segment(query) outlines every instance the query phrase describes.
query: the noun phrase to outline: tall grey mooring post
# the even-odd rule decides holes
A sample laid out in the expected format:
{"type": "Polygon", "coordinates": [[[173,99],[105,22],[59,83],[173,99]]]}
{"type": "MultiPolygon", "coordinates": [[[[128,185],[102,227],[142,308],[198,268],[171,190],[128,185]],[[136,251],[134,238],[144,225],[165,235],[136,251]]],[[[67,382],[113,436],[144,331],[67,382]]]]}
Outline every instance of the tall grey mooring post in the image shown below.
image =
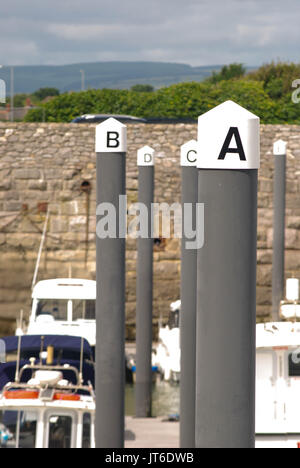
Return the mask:
{"type": "Polygon", "coordinates": [[[148,216],[144,226],[147,227],[147,232],[140,231],[140,236],[138,240],[137,286],[136,325],[136,380],[135,393],[136,417],[152,417],[152,313],[153,291],[153,250],[152,221],[151,216],[154,199],[154,150],[146,145],[138,151],[138,168],[139,172],[138,179],[139,186],[138,191],[138,203],[144,206],[141,207],[140,216],[148,216]]]}
{"type": "Polygon", "coordinates": [[[275,142],[273,150],[274,158],[274,208],[273,231],[273,254],[272,277],[272,321],[279,321],[280,303],[284,296],[284,273],[285,251],[285,212],[286,190],[286,142],[280,140],[275,142]]]}
{"type": "Polygon", "coordinates": [[[181,181],[182,183],[181,198],[183,217],[183,228],[181,254],[181,299],[180,322],[181,373],[180,380],[180,448],[191,448],[195,447],[195,414],[196,359],[196,329],[197,275],[197,250],[196,246],[190,246],[191,239],[187,233],[192,231],[196,221],[196,206],[198,199],[197,143],[194,139],[181,147],[181,181]]]}
{"type": "Polygon", "coordinates": [[[196,448],[252,448],[255,443],[255,339],[256,315],[256,247],[257,225],[257,181],[260,162],[259,127],[259,118],[232,102],[228,101],[200,117],[198,127],[199,202],[205,203],[205,244],[198,252],[196,395],[196,448]]]}
{"type": "Polygon", "coordinates": [[[113,119],[109,119],[96,127],[97,179],[97,207],[96,246],[97,292],[96,315],[97,326],[96,349],[96,448],[122,448],[124,444],[124,400],[125,378],[125,250],[126,226],[126,194],[125,183],[126,161],[126,126],[113,119]]]}

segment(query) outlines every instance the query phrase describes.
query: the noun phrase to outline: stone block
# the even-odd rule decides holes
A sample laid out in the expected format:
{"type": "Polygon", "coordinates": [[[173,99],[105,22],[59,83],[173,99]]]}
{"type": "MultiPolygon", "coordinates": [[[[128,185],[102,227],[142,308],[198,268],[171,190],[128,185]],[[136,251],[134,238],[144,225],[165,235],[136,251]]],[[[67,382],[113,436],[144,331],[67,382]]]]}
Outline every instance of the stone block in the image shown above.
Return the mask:
{"type": "Polygon", "coordinates": [[[43,180],[33,180],[28,183],[28,188],[32,190],[44,191],[47,190],[47,182],[43,180]]]}
{"type": "Polygon", "coordinates": [[[53,233],[63,233],[68,232],[69,228],[68,221],[66,218],[60,217],[55,217],[51,219],[50,220],[50,232],[53,233]]]}
{"type": "MultiPolygon", "coordinates": [[[[287,227],[295,229],[300,230],[300,216],[287,216],[286,223],[287,227]]],[[[299,198],[300,200],[300,196],[299,194],[299,198]]]]}
{"type": "Polygon", "coordinates": [[[272,265],[266,265],[260,264],[257,269],[257,284],[260,286],[272,286],[272,265]]]}
{"type": "Polygon", "coordinates": [[[272,250],[270,250],[258,249],[257,254],[257,261],[258,265],[265,264],[271,264],[272,262],[272,250]]]}
{"type": "Polygon", "coordinates": [[[37,252],[40,244],[41,238],[41,234],[37,233],[28,234],[18,233],[11,233],[7,235],[7,240],[10,246],[15,247],[23,246],[26,249],[33,250],[37,252]]]}
{"type": "Polygon", "coordinates": [[[300,240],[299,231],[296,229],[286,229],[285,232],[285,245],[286,249],[300,249],[300,240]]]}
{"type": "Polygon", "coordinates": [[[20,169],[15,169],[13,173],[14,178],[17,179],[40,179],[40,170],[33,168],[24,168],[20,169]]]}
{"type": "Polygon", "coordinates": [[[296,271],[300,271],[300,255],[299,253],[295,254],[295,251],[286,249],[285,254],[285,267],[286,271],[294,272],[295,273],[296,271]]]}
{"type": "Polygon", "coordinates": [[[258,286],[257,289],[257,305],[260,306],[268,306],[271,304],[272,300],[272,292],[271,287],[262,286],[258,286]]]}
{"type": "Polygon", "coordinates": [[[11,212],[17,212],[21,211],[22,207],[22,202],[16,201],[8,201],[10,202],[6,202],[2,205],[4,205],[4,211],[11,212]]]}
{"type": "Polygon", "coordinates": [[[0,190],[3,191],[7,191],[11,189],[11,180],[6,178],[1,178],[0,183],[0,190]]]}
{"type": "Polygon", "coordinates": [[[156,263],[154,263],[154,274],[156,278],[161,279],[167,280],[168,279],[172,279],[176,280],[178,278],[179,274],[179,261],[171,261],[165,260],[167,261],[163,261],[156,263]]]}

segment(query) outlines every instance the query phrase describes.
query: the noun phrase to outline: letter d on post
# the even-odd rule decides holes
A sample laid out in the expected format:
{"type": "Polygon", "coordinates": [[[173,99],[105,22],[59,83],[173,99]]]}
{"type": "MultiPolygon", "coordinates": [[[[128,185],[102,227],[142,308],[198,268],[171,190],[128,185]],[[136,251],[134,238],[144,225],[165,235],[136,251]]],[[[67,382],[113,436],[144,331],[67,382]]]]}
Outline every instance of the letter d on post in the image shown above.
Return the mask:
{"type": "Polygon", "coordinates": [[[154,150],[148,146],[145,146],[137,152],[138,174],[138,201],[147,209],[148,219],[145,224],[148,226],[148,234],[147,238],[139,237],[137,243],[138,256],[137,261],[137,280],[136,325],[136,384],[135,395],[136,417],[152,417],[152,314],[153,292],[153,244],[152,233],[153,229],[151,219],[151,210],[154,199],[154,150]]]}

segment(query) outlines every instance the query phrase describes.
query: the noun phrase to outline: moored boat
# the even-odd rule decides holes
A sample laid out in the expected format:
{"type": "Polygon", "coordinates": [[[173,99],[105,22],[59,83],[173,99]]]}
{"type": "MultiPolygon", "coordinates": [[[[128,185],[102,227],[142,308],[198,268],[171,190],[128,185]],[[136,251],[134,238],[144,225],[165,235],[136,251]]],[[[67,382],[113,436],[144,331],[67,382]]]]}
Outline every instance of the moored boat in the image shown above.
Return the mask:
{"type": "Polygon", "coordinates": [[[36,358],[31,358],[30,364],[26,364],[17,371],[15,381],[9,382],[4,386],[0,399],[0,447],[5,448],[95,448],[94,432],[95,396],[92,384],[84,385],[82,376],[77,368],[68,364],[62,365],[46,365],[42,363],[36,364],[36,358]],[[64,378],[65,371],[74,375],[72,381],[64,378]],[[24,382],[23,375],[30,372],[30,377],[24,382]]]}

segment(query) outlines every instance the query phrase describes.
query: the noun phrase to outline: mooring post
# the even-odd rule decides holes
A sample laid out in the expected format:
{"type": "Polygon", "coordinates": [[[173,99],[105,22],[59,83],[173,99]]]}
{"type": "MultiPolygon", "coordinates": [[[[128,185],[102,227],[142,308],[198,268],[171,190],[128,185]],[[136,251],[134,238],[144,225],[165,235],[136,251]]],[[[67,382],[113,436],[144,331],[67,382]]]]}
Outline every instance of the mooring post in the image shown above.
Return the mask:
{"type": "Polygon", "coordinates": [[[96,127],[97,179],[97,197],[96,258],[97,293],[96,310],[96,426],[96,448],[122,448],[124,444],[124,401],[125,379],[125,269],[126,209],[126,191],[125,184],[126,162],[126,126],[114,119],[110,118],[96,127]]]}
{"type": "Polygon", "coordinates": [[[255,373],[256,289],[257,185],[260,154],[259,118],[233,102],[228,101],[198,118],[198,172],[199,202],[205,204],[205,244],[198,252],[197,321],[196,404],[196,448],[253,448],[255,444],[255,373]]]}
{"type": "Polygon", "coordinates": [[[196,325],[197,281],[197,249],[195,245],[190,248],[191,237],[189,235],[196,223],[196,206],[198,199],[197,140],[192,140],[181,147],[181,195],[183,227],[182,234],[181,259],[181,298],[180,321],[181,374],[180,377],[180,448],[191,448],[195,447],[195,411],[196,407],[195,403],[196,369],[196,325]]]}
{"type": "Polygon", "coordinates": [[[152,313],[153,291],[153,262],[152,209],[152,205],[154,201],[154,150],[147,145],[138,151],[138,156],[137,160],[138,168],[138,201],[143,207],[140,215],[144,214],[148,216],[145,225],[148,231],[140,234],[137,243],[138,248],[137,267],[137,292],[136,315],[136,380],[135,393],[136,417],[152,417],[152,313]]]}
{"type": "Polygon", "coordinates": [[[272,321],[280,321],[280,303],[284,296],[284,273],[285,251],[285,214],[286,192],[286,151],[287,143],[281,140],[279,140],[274,143],[273,151],[274,157],[274,207],[273,230],[273,254],[272,277],[272,321]]]}

